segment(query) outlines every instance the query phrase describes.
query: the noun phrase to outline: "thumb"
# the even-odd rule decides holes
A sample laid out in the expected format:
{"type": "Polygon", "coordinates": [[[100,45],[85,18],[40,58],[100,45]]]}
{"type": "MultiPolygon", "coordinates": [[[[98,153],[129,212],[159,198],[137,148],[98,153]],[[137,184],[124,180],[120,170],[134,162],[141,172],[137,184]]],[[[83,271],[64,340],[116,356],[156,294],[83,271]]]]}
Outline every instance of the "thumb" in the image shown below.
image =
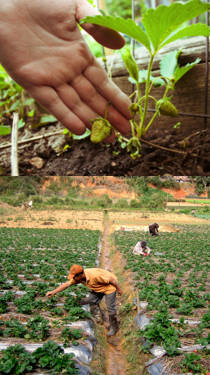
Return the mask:
{"type": "MultiPolygon", "coordinates": [[[[86,23],[81,25],[82,28],[87,32],[99,43],[108,48],[113,49],[119,49],[123,47],[125,43],[125,41],[123,37],[117,32],[111,29],[102,26],[86,23]]],[[[77,0],[76,15],[76,19],[78,23],[82,18],[83,18],[87,16],[93,16],[101,14],[93,7],[91,5],[87,0],[77,0]]]]}

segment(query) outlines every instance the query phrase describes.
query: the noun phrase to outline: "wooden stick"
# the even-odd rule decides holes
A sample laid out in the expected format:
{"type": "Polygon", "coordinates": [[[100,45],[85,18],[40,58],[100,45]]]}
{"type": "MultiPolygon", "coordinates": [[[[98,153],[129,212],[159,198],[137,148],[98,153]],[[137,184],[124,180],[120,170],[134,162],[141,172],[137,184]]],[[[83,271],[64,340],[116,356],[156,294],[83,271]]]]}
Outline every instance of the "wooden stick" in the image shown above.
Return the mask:
{"type": "MultiPolygon", "coordinates": [[[[63,130],[59,130],[61,131],[53,132],[49,133],[41,135],[42,136],[37,136],[30,138],[24,140],[18,141],[18,145],[23,144],[30,142],[34,142],[35,141],[43,138],[52,136],[62,134],[63,132],[63,130]]],[[[10,143],[4,145],[0,145],[0,149],[8,148],[12,146],[12,144],[10,143]]]]}
{"type": "Polygon", "coordinates": [[[14,176],[19,176],[18,165],[18,126],[19,118],[18,113],[15,112],[13,115],[12,131],[11,138],[11,175],[14,176]]]}

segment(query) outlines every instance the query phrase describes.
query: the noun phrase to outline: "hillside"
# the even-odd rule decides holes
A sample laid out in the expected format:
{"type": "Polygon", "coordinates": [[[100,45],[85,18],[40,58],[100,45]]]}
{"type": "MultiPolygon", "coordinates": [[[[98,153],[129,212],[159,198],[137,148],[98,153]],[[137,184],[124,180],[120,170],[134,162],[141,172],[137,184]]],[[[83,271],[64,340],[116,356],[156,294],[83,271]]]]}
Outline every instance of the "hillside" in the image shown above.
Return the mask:
{"type": "Polygon", "coordinates": [[[203,186],[197,184],[197,180],[193,182],[192,178],[185,176],[168,176],[161,178],[157,176],[139,177],[127,178],[123,177],[103,176],[85,176],[63,177],[59,176],[41,177],[0,177],[0,201],[13,205],[18,206],[31,199],[36,203],[60,204],[68,205],[74,204],[79,201],[84,204],[84,200],[88,201],[88,205],[93,205],[100,201],[99,206],[106,207],[108,202],[115,204],[120,201],[126,209],[126,203],[137,208],[136,203],[145,199],[153,201],[151,208],[157,208],[158,201],[166,202],[176,200],[182,200],[188,197],[195,197],[199,188],[201,193],[199,197],[207,197],[208,186],[207,176],[203,186]]]}

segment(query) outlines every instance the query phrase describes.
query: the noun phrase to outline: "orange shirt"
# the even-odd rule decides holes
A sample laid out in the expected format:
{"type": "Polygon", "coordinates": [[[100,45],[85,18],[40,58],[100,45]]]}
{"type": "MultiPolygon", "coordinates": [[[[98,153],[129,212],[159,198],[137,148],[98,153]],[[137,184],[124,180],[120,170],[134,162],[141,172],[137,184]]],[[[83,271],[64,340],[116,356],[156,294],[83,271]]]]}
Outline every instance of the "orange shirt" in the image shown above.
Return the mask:
{"type": "MultiPolygon", "coordinates": [[[[116,276],[113,273],[103,269],[99,268],[87,268],[89,269],[84,269],[84,272],[86,277],[86,281],[82,282],[82,284],[86,285],[88,288],[95,292],[99,293],[110,294],[116,291],[116,289],[111,283],[110,285],[110,281],[113,277],[117,282],[117,280],[116,276]]],[[[69,285],[74,285],[76,282],[72,278],[69,285]]]]}

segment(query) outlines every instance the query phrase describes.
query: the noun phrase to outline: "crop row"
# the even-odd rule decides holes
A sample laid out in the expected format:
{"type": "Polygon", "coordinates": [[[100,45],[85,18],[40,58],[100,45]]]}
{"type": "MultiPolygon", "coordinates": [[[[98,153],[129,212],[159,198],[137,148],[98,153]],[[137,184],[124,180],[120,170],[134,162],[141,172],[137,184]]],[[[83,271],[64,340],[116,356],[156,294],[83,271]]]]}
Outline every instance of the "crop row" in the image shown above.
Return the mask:
{"type": "MultiPolygon", "coordinates": [[[[140,301],[148,301],[147,317],[151,320],[144,330],[138,334],[146,339],[146,343],[144,347],[144,351],[150,350],[155,345],[162,345],[168,356],[175,356],[180,353],[178,349],[184,345],[202,344],[205,348],[210,344],[210,312],[209,305],[210,301],[209,282],[209,278],[210,236],[209,225],[199,226],[185,225],[179,227],[179,232],[171,233],[162,233],[157,237],[151,237],[147,234],[142,232],[134,232],[118,231],[114,233],[116,248],[122,252],[127,261],[125,268],[132,271],[140,301]],[[133,255],[132,250],[136,243],[141,240],[146,240],[148,245],[152,250],[150,256],[145,257],[133,255]],[[194,326],[187,324],[187,320],[197,322],[194,326]]],[[[199,359],[201,363],[196,359],[197,366],[193,366],[194,359],[186,361],[187,365],[184,370],[191,370],[196,373],[201,372],[205,369],[205,359],[209,350],[205,349],[199,359]]]]}
{"type": "Polygon", "coordinates": [[[8,348],[2,351],[0,357],[0,374],[20,374],[33,371],[37,368],[46,369],[52,374],[64,373],[69,374],[79,373],[71,354],[65,352],[64,347],[79,347],[89,334],[85,323],[79,324],[82,320],[92,317],[87,309],[80,307],[80,299],[86,295],[88,290],[85,286],[74,286],[49,299],[45,297],[46,292],[57,287],[60,283],[65,282],[70,266],[74,263],[78,263],[86,267],[96,267],[100,237],[100,231],[76,230],[26,229],[0,228],[1,241],[0,248],[0,312],[1,316],[0,323],[0,346],[9,344],[8,348]],[[33,353],[29,353],[23,345],[36,342],[47,342],[42,346],[36,349],[33,353]],[[11,347],[11,337],[13,345],[11,347]]]}

